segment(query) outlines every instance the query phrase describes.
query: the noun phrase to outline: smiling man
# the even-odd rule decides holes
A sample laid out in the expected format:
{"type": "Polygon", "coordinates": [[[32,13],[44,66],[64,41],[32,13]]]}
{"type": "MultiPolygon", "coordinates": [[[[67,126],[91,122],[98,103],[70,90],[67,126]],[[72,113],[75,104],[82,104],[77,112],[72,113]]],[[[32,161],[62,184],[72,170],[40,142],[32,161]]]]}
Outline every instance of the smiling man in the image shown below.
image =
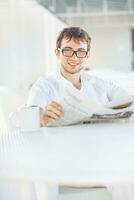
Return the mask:
{"type": "MultiPolygon", "coordinates": [[[[54,76],[50,76],[47,78],[40,78],[33,86],[30,92],[27,105],[30,106],[39,106],[42,110],[40,119],[41,123],[41,126],[46,126],[50,123],[52,123],[60,119],[64,115],[64,111],[62,107],[59,102],[60,97],[61,98],[68,83],[71,82],[74,87],[81,91],[89,97],[93,97],[97,102],[104,104],[117,100],[123,98],[130,99],[126,91],[116,86],[109,82],[107,82],[98,78],[90,76],[87,72],[84,71],[84,67],[86,62],[89,57],[90,53],[90,48],[91,38],[87,32],[79,27],[69,27],[62,30],[57,39],[55,53],[60,64],[59,71],[54,76]]],[[[132,101],[128,101],[126,105],[130,105],[132,101]]]]}

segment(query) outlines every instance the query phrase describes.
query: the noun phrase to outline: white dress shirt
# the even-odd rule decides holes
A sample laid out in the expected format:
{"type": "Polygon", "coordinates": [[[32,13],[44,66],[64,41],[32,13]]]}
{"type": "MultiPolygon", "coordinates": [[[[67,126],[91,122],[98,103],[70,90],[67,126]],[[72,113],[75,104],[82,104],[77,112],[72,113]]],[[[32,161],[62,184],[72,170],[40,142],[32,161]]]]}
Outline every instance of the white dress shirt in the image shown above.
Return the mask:
{"type": "MultiPolygon", "coordinates": [[[[123,89],[115,85],[111,82],[106,81],[91,75],[90,76],[88,72],[83,71],[81,74],[81,87],[80,91],[89,97],[93,97],[96,102],[101,103],[104,105],[115,101],[121,103],[124,101],[125,104],[130,98],[129,94],[123,89]]],[[[38,106],[43,109],[44,109],[46,105],[47,105],[53,101],[57,101],[58,103],[59,99],[63,96],[66,86],[71,83],[61,75],[60,71],[54,75],[53,75],[46,77],[40,77],[32,87],[30,91],[28,99],[27,106],[34,106],[32,105],[38,106]]]]}
{"type": "MultiPolygon", "coordinates": [[[[40,77],[32,87],[30,91],[28,99],[27,106],[31,106],[35,105],[40,107],[40,108],[44,109],[47,104],[51,103],[51,101],[59,101],[60,99],[63,95],[67,85],[71,83],[63,77],[60,72],[59,72],[54,75],[52,75],[48,77],[40,77]]],[[[83,71],[81,75],[81,87],[80,91],[89,97],[91,97],[95,99],[98,103],[106,104],[114,102],[119,100],[119,102],[131,98],[127,92],[123,89],[115,85],[111,82],[106,81],[91,75],[87,72],[83,71]]],[[[129,199],[129,200],[133,199],[133,188],[128,186],[127,185],[125,189],[122,185],[117,186],[113,184],[113,185],[109,190],[112,194],[112,199],[115,200],[124,200],[129,199]],[[132,198],[129,196],[132,195],[132,198]],[[129,187],[129,191],[127,190],[129,187]]]]}

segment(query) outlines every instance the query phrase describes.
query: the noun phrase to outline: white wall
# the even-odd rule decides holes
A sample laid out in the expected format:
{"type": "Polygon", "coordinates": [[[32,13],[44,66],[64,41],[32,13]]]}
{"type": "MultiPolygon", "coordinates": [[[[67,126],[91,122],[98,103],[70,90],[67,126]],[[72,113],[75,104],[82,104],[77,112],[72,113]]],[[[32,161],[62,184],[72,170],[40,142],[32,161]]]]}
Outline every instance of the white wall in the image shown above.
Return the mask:
{"type": "Polygon", "coordinates": [[[91,66],[91,68],[109,68],[122,71],[128,71],[132,69],[132,61],[131,32],[129,28],[127,27],[110,27],[96,28],[92,28],[92,27],[88,30],[91,35],[92,39],[91,52],[91,54],[89,62],[89,66],[91,66]]]}
{"type": "Polygon", "coordinates": [[[67,21],[70,25],[81,26],[88,31],[91,36],[92,40],[91,53],[90,59],[87,65],[91,68],[109,68],[121,71],[130,71],[132,68],[132,48],[131,29],[134,28],[134,15],[127,14],[121,14],[121,12],[119,12],[116,16],[115,14],[111,15],[110,15],[108,11],[107,13],[98,15],[91,13],[89,13],[89,16],[84,17],[79,17],[77,18],[75,17],[67,21]]]}
{"type": "Polygon", "coordinates": [[[9,1],[5,0],[6,3],[0,6],[0,47],[0,68],[1,72],[0,75],[0,83],[5,84],[9,86],[17,87],[21,88],[31,84],[36,80],[38,76],[48,73],[55,70],[57,65],[56,59],[54,54],[55,42],[57,34],[64,26],[62,22],[52,14],[31,0],[11,0],[9,1]]]}
{"type": "Polygon", "coordinates": [[[66,25],[62,22],[51,13],[46,10],[42,7],[35,3],[34,0],[5,0],[0,3],[0,130],[4,130],[7,125],[7,119],[10,112],[14,111],[23,104],[25,104],[27,100],[28,90],[33,83],[39,76],[47,74],[55,71],[58,65],[54,52],[55,47],[55,43],[58,32],[66,25]]]}

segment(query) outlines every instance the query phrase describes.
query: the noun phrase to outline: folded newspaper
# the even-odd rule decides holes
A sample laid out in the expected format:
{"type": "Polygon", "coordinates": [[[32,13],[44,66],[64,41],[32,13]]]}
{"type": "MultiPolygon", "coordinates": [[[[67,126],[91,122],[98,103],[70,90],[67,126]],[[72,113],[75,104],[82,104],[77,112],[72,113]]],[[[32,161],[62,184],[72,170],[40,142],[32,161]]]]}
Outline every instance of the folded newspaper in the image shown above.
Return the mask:
{"type": "Polygon", "coordinates": [[[65,92],[59,103],[62,105],[64,112],[64,116],[59,120],[54,123],[48,125],[53,126],[61,126],[87,122],[94,121],[98,121],[116,119],[127,118],[131,116],[134,112],[134,105],[133,105],[123,108],[123,105],[127,105],[127,103],[132,101],[131,100],[129,96],[128,98],[130,99],[121,99],[117,101],[106,103],[108,104],[103,105],[97,102],[96,101],[93,97],[90,98],[74,87],[70,84],[66,88],[65,92]],[[113,109],[114,106],[116,108],[117,105],[119,109],[113,109]]]}

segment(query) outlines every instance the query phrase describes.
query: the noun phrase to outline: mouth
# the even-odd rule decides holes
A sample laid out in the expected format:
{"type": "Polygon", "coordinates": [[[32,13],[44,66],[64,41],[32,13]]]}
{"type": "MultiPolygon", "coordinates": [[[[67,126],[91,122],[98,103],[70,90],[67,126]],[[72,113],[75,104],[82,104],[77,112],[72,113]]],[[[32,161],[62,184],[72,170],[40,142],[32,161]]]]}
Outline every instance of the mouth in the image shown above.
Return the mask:
{"type": "Polygon", "coordinates": [[[69,62],[68,64],[72,67],[70,68],[75,68],[79,66],[79,63],[73,63],[69,62]]]}

